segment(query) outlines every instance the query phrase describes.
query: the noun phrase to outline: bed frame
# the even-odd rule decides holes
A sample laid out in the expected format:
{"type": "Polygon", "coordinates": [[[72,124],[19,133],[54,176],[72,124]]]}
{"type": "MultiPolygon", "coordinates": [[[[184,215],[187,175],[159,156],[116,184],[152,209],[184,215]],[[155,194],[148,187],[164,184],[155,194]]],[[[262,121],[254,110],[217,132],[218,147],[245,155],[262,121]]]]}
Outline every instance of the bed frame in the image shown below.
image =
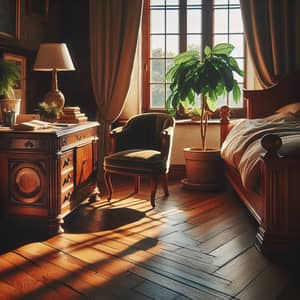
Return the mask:
{"type": "MultiPolygon", "coordinates": [[[[281,138],[275,135],[267,135],[262,138],[261,144],[266,150],[266,154],[261,156],[261,184],[262,190],[260,194],[254,191],[249,190],[243,187],[238,171],[225,163],[225,174],[227,179],[241,199],[257,221],[259,225],[255,243],[257,248],[262,252],[268,254],[275,254],[291,252],[300,248],[300,157],[280,157],[277,152],[281,145],[281,138]]],[[[264,90],[244,90],[244,95],[247,114],[247,118],[251,119],[264,117],[272,114],[279,108],[287,104],[300,101],[300,70],[280,80],[276,85],[264,90]]],[[[221,110],[221,144],[232,127],[229,118],[229,108],[224,106],[221,110]]]]}

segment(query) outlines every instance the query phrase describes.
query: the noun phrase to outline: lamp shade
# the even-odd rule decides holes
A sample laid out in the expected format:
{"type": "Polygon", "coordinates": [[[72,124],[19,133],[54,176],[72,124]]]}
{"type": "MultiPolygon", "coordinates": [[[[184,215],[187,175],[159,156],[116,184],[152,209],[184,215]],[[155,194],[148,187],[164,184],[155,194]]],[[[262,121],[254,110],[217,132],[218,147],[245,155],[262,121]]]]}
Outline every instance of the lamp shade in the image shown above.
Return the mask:
{"type": "Polygon", "coordinates": [[[33,69],[37,71],[50,71],[54,70],[59,71],[68,71],[75,70],[74,66],[72,61],[67,47],[65,43],[44,43],[40,45],[34,65],[33,69]]]}

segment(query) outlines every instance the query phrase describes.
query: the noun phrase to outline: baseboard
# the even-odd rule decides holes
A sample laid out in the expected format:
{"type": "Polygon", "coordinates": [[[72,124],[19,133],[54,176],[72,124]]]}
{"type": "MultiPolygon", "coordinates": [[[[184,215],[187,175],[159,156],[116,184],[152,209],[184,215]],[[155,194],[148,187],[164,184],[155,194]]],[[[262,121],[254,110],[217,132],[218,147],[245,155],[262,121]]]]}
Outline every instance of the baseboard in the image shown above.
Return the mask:
{"type": "Polygon", "coordinates": [[[171,164],[170,167],[168,175],[168,178],[171,180],[180,180],[186,177],[186,170],[185,165],[173,164],[171,164]]]}

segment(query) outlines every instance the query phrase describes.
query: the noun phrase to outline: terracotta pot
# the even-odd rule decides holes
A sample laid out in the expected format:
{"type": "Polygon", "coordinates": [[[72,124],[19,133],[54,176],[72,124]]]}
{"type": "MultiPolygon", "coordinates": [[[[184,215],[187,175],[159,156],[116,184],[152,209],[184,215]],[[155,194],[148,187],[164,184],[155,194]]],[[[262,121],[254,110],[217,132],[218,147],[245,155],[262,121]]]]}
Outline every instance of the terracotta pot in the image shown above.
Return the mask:
{"type": "Polygon", "coordinates": [[[185,187],[194,189],[207,190],[215,190],[219,189],[222,183],[223,174],[222,165],[222,161],[220,157],[220,151],[216,149],[207,149],[204,151],[200,148],[185,148],[184,153],[186,165],[186,172],[187,178],[183,179],[182,182],[185,187]]]}

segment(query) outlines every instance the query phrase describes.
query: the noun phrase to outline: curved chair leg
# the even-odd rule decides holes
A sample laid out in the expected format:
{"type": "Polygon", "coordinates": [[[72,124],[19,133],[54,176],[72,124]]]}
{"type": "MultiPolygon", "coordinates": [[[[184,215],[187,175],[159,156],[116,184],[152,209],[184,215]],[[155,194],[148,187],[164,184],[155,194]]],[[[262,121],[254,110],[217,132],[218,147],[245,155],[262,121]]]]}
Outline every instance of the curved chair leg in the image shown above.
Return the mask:
{"type": "Polygon", "coordinates": [[[168,183],[168,178],[167,174],[163,174],[165,175],[162,175],[161,180],[162,180],[162,184],[164,192],[165,197],[166,196],[169,196],[168,183]]]}
{"type": "Polygon", "coordinates": [[[140,188],[140,176],[135,176],[134,181],[134,192],[137,193],[139,192],[140,188]]]}
{"type": "Polygon", "coordinates": [[[109,201],[111,200],[112,196],[113,189],[110,175],[109,173],[105,171],[104,173],[104,177],[105,185],[107,189],[108,194],[107,199],[109,201]]]}
{"type": "Polygon", "coordinates": [[[151,204],[154,209],[155,206],[155,197],[157,188],[158,178],[157,176],[153,176],[150,178],[151,194],[151,204]]]}

